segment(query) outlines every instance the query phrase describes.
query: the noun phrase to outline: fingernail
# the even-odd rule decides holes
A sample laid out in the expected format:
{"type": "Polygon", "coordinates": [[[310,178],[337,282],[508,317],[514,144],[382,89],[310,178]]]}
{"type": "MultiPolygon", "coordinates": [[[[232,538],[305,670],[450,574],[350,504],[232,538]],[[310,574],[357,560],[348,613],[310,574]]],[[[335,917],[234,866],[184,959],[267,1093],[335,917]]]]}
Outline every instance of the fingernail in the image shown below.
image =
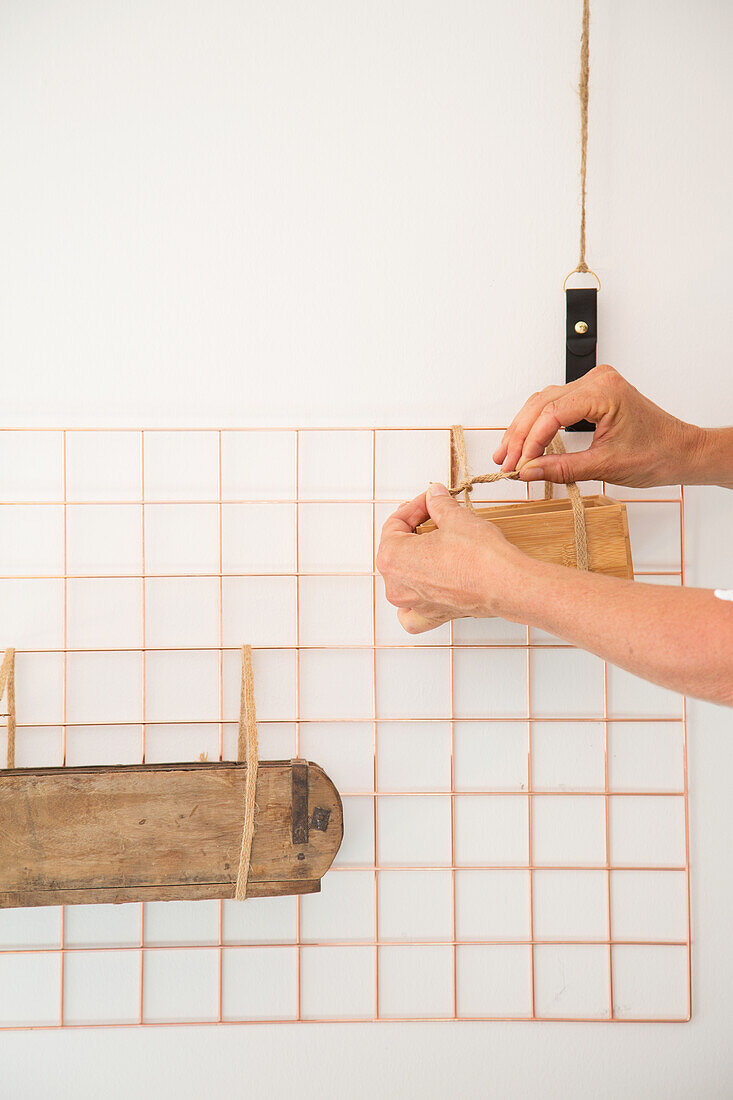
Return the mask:
{"type": "Polygon", "coordinates": [[[529,468],[525,468],[522,472],[522,480],[529,481],[536,481],[544,479],[544,470],[540,467],[531,467],[529,468]]]}
{"type": "Polygon", "coordinates": [[[427,492],[431,497],[445,495],[449,495],[446,487],[440,483],[434,483],[430,482],[427,492]]]}

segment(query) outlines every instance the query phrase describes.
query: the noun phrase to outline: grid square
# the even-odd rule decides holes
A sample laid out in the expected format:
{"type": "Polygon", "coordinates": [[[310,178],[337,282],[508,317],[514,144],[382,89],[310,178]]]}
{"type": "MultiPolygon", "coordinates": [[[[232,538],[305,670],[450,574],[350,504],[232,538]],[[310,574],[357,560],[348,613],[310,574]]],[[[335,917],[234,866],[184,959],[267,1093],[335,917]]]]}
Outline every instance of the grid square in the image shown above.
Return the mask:
{"type": "Polygon", "coordinates": [[[568,865],[593,865],[606,863],[605,815],[604,796],[546,795],[535,795],[533,799],[533,856],[535,864],[568,865]]]}
{"type": "MultiPolygon", "coordinates": [[[[269,722],[259,723],[258,735],[260,755],[262,759],[271,759],[288,760],[302,754],[298,748],[297,741],[298,726],[292,722],[269,722]]],[[[223,759],[232,760],[237,759],[238,743],[238,723],[224,723],[223,728],[223,759]]]]}
{"type": "Polygon", "coordinates": [[[298,511],[299,545],[299,568],[306,573],[371,573],[373,568],[372,508],[369,504],[301,504],[298,511]]]}
{"type": "Polygon", "coordinates": [[[106,1023],[130,1023],[138,1021],[140,998],[140,959],[137,953],[124,950],[73,951],[66,954],[64,972],[64,1021],[69,1024],[106,1023]]]}
{"type": "MultiPolygon", "coordinates": [[[[287,722],[295,719],[295,685],[296,653],[291,650],[272,650],[254,649],[252,658],[255,688],[255,699],[258,722],[287,722]]],[[[241,690],[241,653],[239,648],[234,651],[228,651],[223,654],[224,720],[228,722],[238,722],[239,718],[241,690]]]]}
{"type": "Polygon", "coordinates": [[[41,948],[61,947],[61,909],[58,905],[40,908],[16,908],[0,910],[0,949],[10,949],[34,947],[41,948]]]}
{"type": "Polygon", "coordinates": [[[145,582],[145,603],[146,645],[151,648],[190,646],[219,646],[219,586],[217,578],[188,577],[184,578],[147,578],[145,582]]]}
{"type": "Polygon", "coordinates": [[[68,726],[66,733],[66,765],[72,766],[122,765],[139,763],[141,759],[142,739],[142,727],[138,725],[125,725],[117,726],[105,724],[85,726],[68,726]]]}
{"type": "Polygon", "coordinates": [[[383,797],[378,800],[379,842],[379,865],[416,866],[451,864],[450,825],[450,798],[446,796],[424,796],[409,795],[383,797]]]}
{"type": "Polygon", "coordinates": [[[520,795],[498,795],[456,795],[455,800],[455,856],[457,864],[486,866],[499,865],[528,865],[528,797],[520,795]]]}
{"type": "Polygon", "coordinates": [[[581,940],[598,941],[608,938],[608,907],[607,874],[601,870],[536,870],[533,876],[534,931],[536,939],[553,940],[581,940]]]}
{"type": "Polygon", "coordinates": [[[537,1017],[544,1018],[595,1019],[610,1017],[609,990],[609,956],[607,947],[591,945],[543,945],[535,947],[535,1005],[537,1017]]]}
{"type": "Polygon", "coordinates": [[[218,431],[173,431],[147,430],[144,434],[144,455],[145,497],[150,500],[216,500],[219,494],[218,481],[218,431]]]}
{"type": "Polygon", "coordinates": [[[139,722],[142,715],[141,658],[138,652],[94,652],[69,653],[67,657],[67,719],[71,724],[91,723],[96,725],[110,723],[139,722]]]}
{"type": "Polygon", "coordinates": [[[688,935],[687,918],[687,877],[684,871],[634,871],[621,870],[611,872],[612,924],[614,940],[668,940],[685,941],[688,935]]]}
{"type": "Polygon", "coordinates": [[[67,496],[70,501],[139,501],[141,497],[141,437],[138,431],[68,431],[66,437],[67,496]]]}
{"type": "Polygon", "coordinates": [[[134,648],[142,646],[142,582],[137,578],[86,578],[68,580],[67,585],[67,637],[69,648],[134,648]]]}
{"type": "Polygon", "coordinates": [[[219,905],[217,900],[207,901],[150,901],[145,904],[144,924],[145,945],[194,944],[210,944],[218,942],[218,927],[219,905]]]}
{"type": "MultiPolygon", "coordinates": [[[[58,727],[46,727],[18,728],[16,743],[16,767],[48,767],[61,766],[63,762],[63,738],[62,729],[58,727]]],[[[5,754],[7,746],[7,727],[0,721],[0,754],[5,754]]]]}
{"type": "Polygon", "coordinates": [[[603,790],[605,785],[604,727],[602,723],[569,722],[533,722],[532,727],[532,755],[533,789],[538,790],[603,790]]]}
{"type": "Polygon", "coordinates": [[[222,953],[222,1016],[224,1020],[269,1019],[294,1019],[297,1014],[297,990],[296,975],[297,953],[293,947],[228,947],[222,953]]]}
{"type": "Polygon", "coordinates": [[[344,838],[334,861],[334,866],[358,867],[373,866],[375,861],[374,842],[374,798],[365,796],[343,796],[342,800],[343,808],[344,838]]]}
{"type": "Polygon", "coordinates": [[[456,722],[454,729],[454,752],[455,786],[457,790],[522,790],[527,788],[528,764],[528,740],[526,723],[516,721],[508,722],[456,722]]]}
{"type": "Polygon", "coordinates": [[[527,714],[527,674],[526,651],[522,649],[482,649],[466,647],[454,650],[454,713],[457,718],[484,718],[488,715],[499,717],[519,717],[527,714]]]}
{"type": "Polygon", "coordinates": [[[375,1010],[375,948],[360,946],[306,946],[301,949],[301,1008],[304,1019],[327,1019],[372,1018],[375,1010]]]}
{"type": "Polygon", "coordinates": [[[523,946],[502,946],[460,945],[457,949],[457,1008],[460,1017],[474,1017],[522,1019],[530,1017],[532,1010],[531,983],[531,948],[523,946]]]}
{"type": "MultiPolygon", "coordinates": [[[[15,659],[15,673],[16,712],[19,723],[32,724],[55,725],[63,720],[64,669],[62,655],[51,653],[17,653],[15,659]]],[[[30,731],[21,729],[18,733],[18,750],[30,731]]]]}
{"type": "Polygon", "coordinates": [[[63,575],[64,567],[64,531],[62,506],[37,504],[1,504],[0,509],[0,526],[4,535],[0,543],[0,573],[16,576],[63,575]]]}
{"type": "MultiPolygon", "coordinates": [[[[499,469],[494,462],[493,455],[504,434],[502,430],[480,429],[475,430],[467,429],[464,433],[469,470],[479,473],[490,472],[499,469]]],[[[473,487],[471,498],[474,504],[481,502],[493,504],[503,501],[522,501],[526,499],[527,482],[505,480],[498,484],[478,484],[473,487]]]]}
{"type": "Polygon", "coordinates": [[[371,652],[364,650],[336,650],[314,649],[300,652],[301,685],[300,690],[301,718],[321,721],[362,720],[373,717],[373,677],[371,652]]]}
{"type": "Polygon", "coordinates": [[[614,791],[682,791],[684,784],[684,750],[682,723],[625,722],[609,724],[609,786],[614,791]]]}
{"type": "Polygon", "coordinates": [[[384,1018],[445,1018],[453,1015],[453,953],[451,948],[446,946],[410,946],[379,947],[380,984],[379,989],[379,1011],[384,1018]]]}
{"type": "Polygon", "coordinates": [[[685,824],[684,801],[682,797],[662,795],[654,796],[616,795],[609,798],[609,815],[611,860],[615,865],[670,866],[681,866],[685,864],[685,824]]]}
{"type": "Polygon", "coordinates": [[[300,499],[337,500],[372,500],[372,431],[340,431],[302,431],[299,438],[299,495],[300,499]]]}
{"type": "Polygon", "coordinates": [[[159,725],[154,724],[146,727],[145,746],[145,763],[173,763],[204,760],[215,761],[219,756],[219,728],[217,724],[211,723],[179,724],[168,723],[159,725]]]}
{"type": "Polygon", "coordinates": [[[612,947],[614,994],[614,1014],[621,1019],[663,1019],[684,1020],[689,1017],[689,949],[685,946],[649,946],[624,945],[612,947]]]}
{"type": "Polygon", "coordinates": [[[555,649],[533,649],[531,667],[532,705],[534,716],[573,718],[602,716],[603,712],[603,662],[597,657],[582,650],[566,647],[555,649]]]}
{"type": "Polygon", "coordinates": [[[497,941],[528,940],[530,936],[530,872],[521,870],[484,870],[462,869],[456,872],[456,900],[457,939],[465,941],[497,941]]]}
{"type": "Polygon", "coordinates": [[[450,713],[450,652],[446,649],[391,649],[378,651],[376,657],[377,681],[377,713],[380,719],[394,719],[447,718],[450,713]]]}
{"type": "Polygon", "coordinates": [[[4,501],[57,501],[63,498],[63,434],[57,431],[0,430],[0,498],[4,501]]]}
{"type": "Polygon", "coordinates": [[[144,509],[145,517],[145,565],[147,574],[219,574],[219,531],[218,506],[214,504],[171,504],[146,504],[144,509]]]}
{"type": "Polygon", "coordinates": [[[140,575],[142,568],[142,526],[141,507],[131,504],[97,504],[67,505],[67,567],[69,575],[140,575]]]}
{"type": "Polygon", "coordinates": [[[59,580],[21,579],[0,578],[0,604],[3,621],[3,637],[16,648],[59,649],[63,647],[63,582],[59,580]]]}
{"type": "Polygon", "coordinates": [[[3,992],[0,1002],[0,1026],[38,1026],[58,1024],[60,1008],[61,952],[44,952],[42,953],[0,954],[0,988],[3,992]]]}
{"type": "Polygon", "coordinates": [[[225,944],[248,943],[262,944],[294,942],[296,938],[298,898],[290,896],[257,899],[257,905],[247,905],[231,900],[223,900],[222,939],[225,944]]]}
{"type": "MultiPolygon", "coordinates": [[[[65,911],[64,928],[65,945],[71,947],[126,947],[140,944],[143,905],[136,903],[109,905],[78,905],[68,906],[65,911]]],[[[140,956],[136,956],[138,972],[140,956]]]]}
{"type": "Polygon", "coordinates": [[[223,600],[223,643],[228,646],[239,646],[245,641],[252,646],[293,646],[296,639],[295,615],[296,601],[296,581],[294,577],[224,577],[222,590],[223,600]]]}
{"type": "Polygon", "coordinates": [[[222,509],[223,566],[226,573],[289,574],[296,572],[296,543],[295,532],[296,510],[294,505],[283,503],[251,503],[247,504],[225,504],[222,509]]]}
{"type": "Polygon", "coordinates": [[[320,764],[341,792],[372,791],[374,782],[374,731],[372,723],[309,723],[301,727],[300,750],[305,757],[320,764]]]}
{"type": "Polygon", "coordinates": [[[376,497],[381,500],[396,500],[411,499],[426,489],[430,481],[439,481],[447,485],[450,474],[450,433],[446,430],[412,430],[408,432],[396,430],[376,431],[375,442],[375,481],[376,497]]]}
{"type": "Polygon", "coordinates": [[[300,642],[304,645],[370,645],[372,638],[372,577],[303,577],[300,581],[300,642]]]}
{"type": "Polygon", "coordinates": [[[222,480],[222,492],[225,500],[255,501],[260,500],[294,500],[296,496],[296,433],[291,431],[258,431],[224,430],[221,434],[222,480]]]}
{"type": "Polygon", "coordinates": [[[452,939],[453,910],[450,871],[427,870],[423,871],[382,871],[379,875],[379,927],[381,940],[430,941],[452,939]]]}
{"type": "Polygon", "coordinates": [[[218,1014],[218,950],[209,948],[177,949],[155,948],[145,950],[144,956],[143,1007],[143,1021],[150,1022],[202,1021],[217,1019],[218,1014]]]}
{"type": "Polygon", "coordinates": [[[379,789],[385,791],[430,791],[447,790],[450,786],[450,724],[441,722],[381,722],[378,727],[378,777],[379,789]]]}
{"type": "Polygon", "coordinates": [[[301,900],[301,938],[303,942],[338,941],[363,941],[373,939],[375,931],[374,917],[375,907],[375,877],[373,871],[356,872],[328,875],[323,879],[320,893],[304,896],[301,900]]]}
{"type": "Polygon", "coordinates": [[[616,666],[608,664],[608,713],[611,718],[632,718],[659,717],[682,718],[682,697],[676,693],[644,680],[616,666]]]}
{"type": "Polygon", "coordinates": [[[204,651],[160,651],[145,653],[146,687],[146,720],[152,722],[168,722],[183,723],[195,721],[214,721],[218,719],[219,705],[219,662],[217,653],[204,651]]]}

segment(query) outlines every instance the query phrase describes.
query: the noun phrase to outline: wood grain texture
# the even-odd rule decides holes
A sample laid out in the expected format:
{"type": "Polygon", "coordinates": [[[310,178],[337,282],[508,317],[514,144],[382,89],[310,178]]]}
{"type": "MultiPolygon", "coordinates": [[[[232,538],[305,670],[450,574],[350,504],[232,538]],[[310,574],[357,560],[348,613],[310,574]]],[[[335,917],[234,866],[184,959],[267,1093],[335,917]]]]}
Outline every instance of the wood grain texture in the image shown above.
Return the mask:
{"type": "MultiPolygon", "coordinates": [[[[0,907],[234,897],[242,834],[246,764],[224,762],[77,768],[19,769],[0,773],[0,907]]],[[[320,767],[309,762],[264,761],[259,764],[256,793],[256,816],[247,897],[315,892],[338,851],[344,831],[340,794],[320,767]],[[293,843],[292,776],[294,763],[307,772],[307,812],[319,826],[309,828],[305,844],[293,843]]]]}
{"type": "MultiPolygon", "coordinates": [[[[572,510],[567,498],[474,508],[475,514],[494,523],[510,543],[537,560],[577,568],[572,510]]],[[[626,579],[633,580],[633,565],[625,504],[605,496],[596,495],[583,498],[587,531],[590,571],[626,579]]],[[[435,529],[434,522],[428,521],[417,528],[418,533],[425,533],[435,529]]]]}

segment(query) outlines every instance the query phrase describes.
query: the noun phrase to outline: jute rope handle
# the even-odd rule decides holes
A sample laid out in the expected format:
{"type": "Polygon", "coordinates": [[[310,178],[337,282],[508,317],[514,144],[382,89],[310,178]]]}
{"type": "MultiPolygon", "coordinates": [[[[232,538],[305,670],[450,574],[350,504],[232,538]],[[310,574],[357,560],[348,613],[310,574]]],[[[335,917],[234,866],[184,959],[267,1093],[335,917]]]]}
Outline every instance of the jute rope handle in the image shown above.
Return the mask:
{"type": "Polygon", "coordinates": [[[0,670],[0,704],[5,695],[7,695],[7,711],[3,714],[7,719],[7,744],[6,765],[8,769],[15,769],[15,740],[16,728],[14,675],[15,669],[15,651],[12,647],[5,650],[0,670]]]}
{"type": "MultiPolygon", "coordinates": [[[[456,425],[451,428],[452,453],[455,459],[455,478],[452,471],[451,479],[453,483],[449,491],[453,497],[463,493],[466,505],[473,510],[470,494],[474,485],[492,483],[502,480],[517,480],[521,477],[519,471],[498,471],[494,473],[472,476],[469,472],[464,433],[461,425],[456,425]]],[[[567,489],[573,516],[577,569],[584,571],[589,571],[589,558],[584,505],[581,494],[575,482],[568,482],[567,489]]],[[[555,454],[565,454],[565,447],[558,432],[546,449],[546,453],[555,454]]],[[[545,482],[545,499],[553,499],[553,483],[545,482]]]]}
{"type": "Polygon", "coordinates": [[[246,762],[245,802],[243,832],[235,894],[235,900],[242,900],[246,898],[255,821],[257,773],[258,773],[258,751],[257,730],[252,659],[252,651],[250,645],[243,645],[242,650],[242,661],[240,707],[237,754],[238,763],[246,762]]]}

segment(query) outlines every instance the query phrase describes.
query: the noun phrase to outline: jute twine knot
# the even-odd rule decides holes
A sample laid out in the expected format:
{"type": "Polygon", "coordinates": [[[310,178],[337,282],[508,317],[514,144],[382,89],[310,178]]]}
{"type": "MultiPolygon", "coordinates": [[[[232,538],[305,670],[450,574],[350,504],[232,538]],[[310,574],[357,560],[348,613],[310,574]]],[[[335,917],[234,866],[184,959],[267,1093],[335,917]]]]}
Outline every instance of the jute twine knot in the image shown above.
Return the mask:
{"type": "MultiPolygon", "coordinates": [[[[465,502],[469,509],[473,510],[470,494],[474,485],[491,483],[503,480],[517,480],[521,477],[519,471],[499,471],[487,474],[474,476],[469,473],[464,433],[461,425],[454,425],[451,430],[452,457],[450,494],[455,497],[463,492],[465,502]]],[[[577,568],[583,571],[589,571],[589,559],[585,513],[582,497],[576,483],[571,481],[567,485],[568,497],[572,508],[577,568]]],[[[546,449],[547,454],[565,454],[565,447],[558,432],[546,449]]],[[[552,499],[554,486],[546,480],[544,496],[546,500],[552,499]]]]}

